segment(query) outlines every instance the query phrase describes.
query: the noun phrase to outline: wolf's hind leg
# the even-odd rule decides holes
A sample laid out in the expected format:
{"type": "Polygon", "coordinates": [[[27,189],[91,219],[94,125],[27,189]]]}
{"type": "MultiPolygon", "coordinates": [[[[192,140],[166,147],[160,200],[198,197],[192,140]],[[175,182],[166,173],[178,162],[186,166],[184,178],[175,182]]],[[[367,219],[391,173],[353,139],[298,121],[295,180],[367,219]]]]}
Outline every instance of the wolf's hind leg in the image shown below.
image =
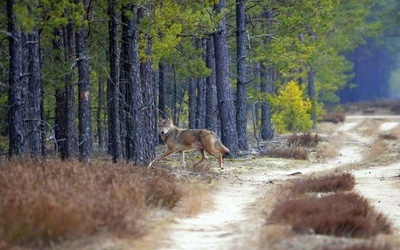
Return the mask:
{"type": "Polygon", "coordinates": [[[208,150],[207,153],[208,153],[216,158],[217,158],[219,165],[220,168],[223,169],[223,160],[222,156],[219,152],[214,149],[215,150],[208,150]]]}
{"type": "Polygon", "coordinates": [[[180,151],[181,160],[181,164],[184,169],[186,169],[186,164],[185,160],[184,151],[182,151],[181,153],[180,151]]]}
{"type": "Polygon", "coordinates": [[[199,149],[199,150],[201,154],[201,158],[198,162],[194,164],[193,168],[195,168],[202,162],[206,159],[205,150],[203,149],[199,149]]]}

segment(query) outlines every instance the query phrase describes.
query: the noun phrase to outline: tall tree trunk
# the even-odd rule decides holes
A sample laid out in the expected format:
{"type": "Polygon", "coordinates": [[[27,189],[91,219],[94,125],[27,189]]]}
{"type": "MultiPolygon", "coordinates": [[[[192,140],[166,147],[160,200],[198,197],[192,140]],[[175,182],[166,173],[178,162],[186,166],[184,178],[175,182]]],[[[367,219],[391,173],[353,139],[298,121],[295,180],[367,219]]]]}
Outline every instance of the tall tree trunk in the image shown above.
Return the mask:
{"type": "Polygon", "coordinates": [[[158,91],[158,106],[159,116],[165,118],[169,117],[168,116],[166,108],[166,103],[165,99],[166,95],[166,90],[165,73],[164,64],[160,62],[159,65],[159,72],[158,91]]]}
{"type": "Polygon", "coordinates": [[[129,69],[128,56],[128,23],[129,21],[126,14],[124,14],[126,7],[123,7],[122,10],[121,21],[122,25],[121,44],[120,58],[119,91],[119,105],[120,125],[121,147],[122,156],[128,158],[129,154],[130,143],[129,139],[127,135],[128,127],[128,115],[129,109],[127,100],[128,94],[127,95],[128,85],[128,73],[129,69]]]}
{"type": "MultiPolygon", "coordinates": [[[[66,159],[65,141],[66,133],[66,113],[67,115],[66,108],[66,93],[65,88],[61,87],[62,86],[57,85],[55,91],[55,96],[56,100],[55,107],[55,123],[54,121],[55,150],[57,154],[59,153],[62,160],[66,159]]],[[[53,33],[53,41],[52,39],[53,46],[53,50],[55,54],[54,62],[59,64],[63,64],[62,51],[63,46],[64,42],[63,41],[64,37],[63,32],[65,30],[61,29],[55,29],[53,33]]],[[[63,81],[62,77],[60,77],[59,81],[63,81]]]]}
{"type": "Polygon", "coordinates": [[[196,108],[197,110],[196,103],[197,105],[196,96],[196,82],[194,78],[192,77],[190,77],[188,81],[188,88],[189,104],[189,108],[188,106],[189,112],[189,128],[192,129],[196,128],[196,108]]]}
{"type": "Polygon", "coordinates": [[[140,70],[139,47],[139,36],[138,25],[139,23],[138,10],[136,6],[131,5],[129,9],[132,13],[133,17],[128,20],[127,39],[128,62],[129,66],[128,77],[128,87],[127,91],[128,95],[127,100],[129,108],[129,118],[128,116],[129,123],[129,127],[127,128],[128,136],[131,146],[128,158],[132,160],[136,165],[143,160],[143,147],[144,143],[143,138],[143,132],[144,128],[143,119],[143,104],[142,89],[140,79],[140,70]]]}
{"type": "MultiPolygon", "coordinates": [[[[65,129],[64,133],[65,137],[64,149],[62,154],[64,154],[64,158],[70,159],[76,155],[77,144],[75,119],[76,115],[75,110],[75,92],[74,71],[72,70],[66,74],[65,79],[65,90],[66,96],[65,113],[62,115],[65,115],[65,125],[63,126],[65,129]]],[[[75,47],[76,42],[75,38],[74,25],[72,22],[69,22],[64,30],[65,38],[64,37],[65,45],[65,60],[70,63],[73,64],[76,52],[75,47]]]]}
{"type": "MultiPolygon", "coordinates": [[[[196,128],[205,128],[206,105],[206,87],[205,78],[203,77],[199,77],[196,81],[197,85],[197,89],[196,120],[196,128]]],[[[196,39],[196,46],[198,50],[206,51],[205,50],[205,40],[201,39],[196,39]]],[[[200,55],[204,61],[205,59],[205,54],[200,55]]]]}
{"type": "Polygon", "coordinates": [[[209,129],[209,130],[217,132],[218,131],[217,122],[218,113],[217,102],[216,81],[215,66],[214,39],[212,35],[207,39],[206,46],[206,64],[207,68],[211,69],[211,73],[206,79],[206,113],[205,128],[209,129]]]}
{"type": "Polygon", "coordinates": [[[197,105],[196,114],[196,128],[205,128],[206,105],[206,87],[205,78],[201,77],[197,79],[197,102],[196,107],[197,105]]]}
{"type": "Polygon", "coordinates": [[[237,90],[236,111],[237,109],[236,117],[236,121],[238,137],[238,143],[239,149],[244,150],[248,150],[247,135],[247,95],[246,84],[247,80],[246,63],[246,46],[247,36],[245,14],[245,4],[246,0],[236,0],[236,31],[237,53],[237,90]]]}
{"type": "Polygon", "coordinates": [[[96,111],[97,125],[97,129],[98,143],[99,149],[103,149],[104,143],[104,135],[102,117],[104,106],[104,86],[103,80],[101,76],[99,76],[98,79],[98,106],[96,111]]]}
{"type": "Polygon", "coordinates": [[[179,126],[179,116],[180,112],[178,110],[178,97],[177,99],[178,93],[178,86],[175,67],[176,66],[172,65],[173,76],[172,87],[172,109],[172,114],[173,124],[179,126]]]}
{"type": "MultiPolygon", "coordinates": [[[[216,78],[217,92],[221,125],[221,137],[222,143],[228,147],[232,154],[236,154],[238,150],[238,143],[235,112],[234,104],[233,104],[231,91],[229,83],[229,59],[226,35],[227,31],[226,28],[226,18],[223,18],[220,22],[217,30],[214,34],[216,69],[216,78]]],[[[215,5],[215,10],[217,14],[220,14],[223,8],[225,8],[226,2],[225,0],[220,0],[218,4],[215,5]]]]}
{"type": "Polygon", "coordinates": [[[110,78],[108,81],[107,92],[108,102],[108,117],[109,125],[108,129],[109,141],[111,151],[111,155],[114,163],[116,163],[122,154],[121,149],[120,120],[119,109],[120,104],[119,87],[119,79],[118,46],[118,23],[119,19],[116,10],[117,0],[108,0],[108,14],[110,19],[108,24],[109,28],[109,52],[110,74],[110,78]]]}
{"type": "Polygon", "coordinates": [[[22,90],[24,87],[21,79],[22,75],[22,60],[21,56],[22,50],[21,32],[19,27],[17,25],[14,9],[14,0],[7,0],[8,31],[11,35],[9,38],[9,56],[10,60],[9,79],[8,106],[9,105],[8,121],[9,129],[9,156],[24,156],[26,153],[25,142],[24,109],[24,101],[22,94],[22,90]]]}
{"type": "Polygon", "coordinates": [[[21,82],[21,94],[23,102],[22,108],[23,118],[23,132],[24,136],[23,145],[26,157],[30,154],[29,142],[30,144],[29,135],[29,102],[28,89],[31,73],[29,70],[29,62],[30,58],[29,57],[28,45],[29,41],[27,32],[21,32],[21,45],[22,43],[21,52],[21,65],[22,69],[21,82]]]}
{"type": "MultiPolygon", "coordinates": [[[[80,160],[86,163],[90,162],[90,159],[92,147],[92,124],[91,101],[90,91],[89,76],[89,71],[87,54],[85,37],[87,32],[85,28],[81,28],[81,29],[77,31],[75,35],[76,41],[76,53],[78,69],[79,75],[78,73],[79,81],[78,79],[79,102],[79,113],[78,117],[79,121],[79,142],[80,160]]],[[[81,3],[86,7],[85,0],[78,0],[77,3],[81,3]]]]}
{"type": "Polygon", "coordinates": [[[317,127],[316,126],[316,106],[315,89],[315,67],[312,65],[309,70],[308,77],[308,94],[312,104],[311,113],[311,118],[313,122],[313,128],[317,127]]]}
{"type": "MultiPolygon", "coordinates": [[[[274,138],[274,131],[272,127],[271,118],[271,107],[269,103],[264,101],[261,105],[261,138],[264,140],[270,139],[274,138]]],[[[261,82],[260,89],[262,93],[268,93],[272,94],[273,92],[273,70],[271,69],[267,69],[261,62],[261,65],[260,70],[261,70],[260,74],[261,78],[260,81],[261,82]]]]}
{"type": "MultiPolygon", "coordinates": [[[[155,148],[158,135],[156,127],[155,119],[156,113],[156,91],[151,62],[149,59],[141,63],[140,71],[143,102],[143,108],[140,110],[143,114],[143,135],[143,146],[138,150],[143,150],[143,157],[142,162],[147,163],[155,158],[155,148]]],[[[151,56],[151,42],[150,38],[146,35],[146,39],[147,45],[146,54],[151,56]]],[[[138,10],[139,14],[138,20],[139,22],[143,14],[144,9],[142,8],[138,10]]]]}
{"type": "Polygon", "coordinates": [[[28,99],[29,107],[28,111],[29,119],[28,118],[29,126],[29,140],[30,152],[32,157],[37,157],[41,154],[42,146],[42,131],[41,122],[42,116],[41,111],[42,111],[41,107],[42,89],[40,71],[41,73],[40,62],[40,40],[39,33],[37,28],[35,28],[32,33],[28,36],[29,40],[28,46],[29,60],[29,70],[30,74],[28,88],[28,99]]]}
{"type": "MultiPolygon", "coordinates": [[[[261,139],[266,140],[274,138],[274,130],[272,126],[271,119],[272,118],[271,113],[271,106],[269,102],[265,101],[265,102],[261,103],[261,126],[260,130],[261,135],[261,139]]],[[[266,63],[268,62],[260,62],[260,90],[264,93],[268,93],[272,94],[274,91],[275,71],[274,66],[270,65],[267,68],[266,63]]],[[[264,26],[265,30],[270,31],[272,26],[273,12],[272,10],[268,8],[264,10],[263,17],[265,19],[264,26]]],[[[265,44],[269,44],[271,38],[267,37],[262,39],[265,44]]]]}

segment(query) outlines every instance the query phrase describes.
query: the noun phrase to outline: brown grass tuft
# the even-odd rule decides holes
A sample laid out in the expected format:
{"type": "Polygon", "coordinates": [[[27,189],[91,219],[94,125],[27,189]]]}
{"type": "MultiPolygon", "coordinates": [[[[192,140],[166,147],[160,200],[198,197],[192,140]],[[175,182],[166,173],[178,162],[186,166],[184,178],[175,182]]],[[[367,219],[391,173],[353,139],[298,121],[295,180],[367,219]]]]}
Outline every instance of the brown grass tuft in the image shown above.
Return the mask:
{"type": "Polygon", "coordinates": [[[278,147],[274,148],[270,148],[261,155],[276,158],[283,158],[292,159],[303,160],[307,160],[309,156],[309,152],[307,149],[299,147],[287,148],[282,148],[278,147]]]}
{"type": "Polygon", "coordinates": [[[349,191],[353,189],[355,184],[355,179],[353,175],[349,173],[342,173],[340,174],[331,175],[318,178],[311,178],[301,179],[295,180],[291,188],[291,192],[297,194],[302,194],[312,192],[330,192],[345,191],[349,191]]]}
{"type": "Polygon", "coordinates": [[[316,157],[320,159],[329,159],[334,157],[338,155],[339,153],[338,148],[334,143],[330,142],[320,142],[316,147],[315,153],[316,151],[316,157]]]}
{"type": "Polygon", "coordinates": [[[388,151],[387,148],[387,146],[384,140],[380,139],[376,139],[378,140],[375,140],[368,151],[367,155],[365,159],[367,161],[375,161],[382,155],[386,152],[388,151]]]}
{"type": "Polygon", "coordinates": [[[324,122],[328,122],[335,123],[344,122],[346,117],[345,116],[344,114],[337,113],[333,113],[331,114],[327,114],[323,117],[322,121],[324,122]]]}
{"type": "Polygon", "coordinates": [[[100,230],[105,230],[111,233],[128,233],[133,236],[143,232],[144,215],[146,206],[163,206],[169,209],[174,207],[186,193],[182,187],[185,182],[161,170],[150,171],[127,164],[121,164],[100,163],[95,166],[88,166],[77,162],[19,160],[5,161],[0,168],[0,237],[7,244],[41,247],[69,239],[83,237],[93,234],[100,230]]]}
{"type": "Polygon", "coordinates": [[[343,237],[357,237],[366,238],[377,235],[379,233],[391,234],[391,226],[384,216],[380,213],[375,212],[374,209],[369,206],[368,201],[357,194],[353,193],[343,193],[339,194],[335,194],[318,198],[312,198],[289,200],[278,203],[274,208],[269,218],[269,223],[286,223],[292,225],[293,230],[300,233],[306,233],[331,235],[343,237]]]}
{"type": "Polygon", "coordinates": [[[289,146],[294,147],[292,146],[303,147],[315,147],[321,140],[321,139],[318,135],[318,134],[313,135],[309,132],[307,133],[293,133],[288,139],[289,146]]]}
{"type": "MultiPolygon", "coordinates": [[[[387,243],[377,243],[374,242],[370,243],[361,243],[355,244],[351,246],[343,248],[340,249],[342,250],[393,250],[395,249],[391,244],[387,243]]],[[[338,248],[334,247],[325,247],[321,250],[335,250],[338,248]]]]}
{"type": "Polygon", "coordinates": [[[385,140],[398,140],[398,136],[394,134],[388,134],[384,133],[386,134],[379,134],[378,138],[385,140]]]}

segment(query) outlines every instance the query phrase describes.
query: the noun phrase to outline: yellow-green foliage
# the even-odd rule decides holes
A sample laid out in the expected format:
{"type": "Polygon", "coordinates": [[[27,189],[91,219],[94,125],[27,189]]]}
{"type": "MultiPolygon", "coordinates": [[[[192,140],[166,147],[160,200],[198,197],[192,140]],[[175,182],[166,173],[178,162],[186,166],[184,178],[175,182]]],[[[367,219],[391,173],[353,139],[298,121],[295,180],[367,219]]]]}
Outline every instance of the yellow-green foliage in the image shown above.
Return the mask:
{"type": "Polygon", "coordinates": [[[279,94],[275,96],[269,98],[271,103],[273,112],[272,117],[272,121],[276,128],[279,133],[306,131],[312,127],[312,122],[310,112],[312,106],[311,102],[308,98],[304,99],[303,96],[304,86],[300,85],[293,81],[290,81],[287,85],[283,86],[283,88],[279,90],[279,94]]]}

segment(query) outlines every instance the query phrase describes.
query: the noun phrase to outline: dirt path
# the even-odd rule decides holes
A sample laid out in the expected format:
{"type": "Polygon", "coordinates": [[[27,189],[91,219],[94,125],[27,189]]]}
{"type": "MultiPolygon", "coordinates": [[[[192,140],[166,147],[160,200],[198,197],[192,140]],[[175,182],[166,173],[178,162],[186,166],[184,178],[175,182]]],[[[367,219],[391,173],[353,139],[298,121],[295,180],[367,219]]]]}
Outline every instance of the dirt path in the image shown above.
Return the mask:
{"type": "MultiPolygon", "coordinates": [[[[224,179],[219,183],[218,188],[213,195],[214,208],[211,212],[203,213],[192,218],[176,219],[168,229],[168,233],[160,239],[157,249],[225,249],[256,248],[259,232],[264,222],[260,215],[262,211],[261,200],[266,198],[268,193],[273,191],[279,183],[290,178],[296,178],[289,174],[300,171],[303,175],[329,170],[345,164],[356,163],[362,160],[362,152],[368,148],[371,142],[371,138],[361,136],[352,130],[358,127],[367,117],[354,117],[337,128],[337,132],[342,134],[345,140],[340,150],[339,156],[325,163],[309,164],[303,162],[287,163],[283,160],[270,159],[261,161],[254,160],[250,170],[240,169],[239,174],[232,178],[232,173],[226,174],[224,179]]],[[[365,169],[354,171],[357,184],[356,190],[369,199],[378,210],[387,215],[393,222],[397,234],[399,230],[400,216],[399,183],[393,180],[394,176],[399,175],[400,171],[399,165],[393,165],[383,168],[365,169]]],[[[398,125],[398,121],[393,121],[389,118],[385,125],[380,126],[389,131],[398,125]]],[[[231,170],[240,163],[226,163],[226,168],[231,170]]]]}

